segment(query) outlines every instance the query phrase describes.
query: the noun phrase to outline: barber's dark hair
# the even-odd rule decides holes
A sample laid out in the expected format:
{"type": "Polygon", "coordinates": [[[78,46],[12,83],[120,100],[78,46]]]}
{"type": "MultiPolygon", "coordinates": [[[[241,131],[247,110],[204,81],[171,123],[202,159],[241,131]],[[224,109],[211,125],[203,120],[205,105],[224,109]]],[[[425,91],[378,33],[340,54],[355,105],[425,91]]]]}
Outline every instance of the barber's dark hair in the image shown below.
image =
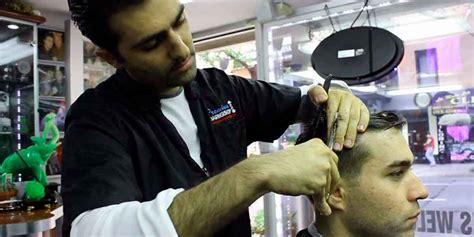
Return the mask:
{"type": "MultiPolygon", "coordinates": [[[[356,181],[360,173],[361,169],[363,165],[367,160],[369,156],[369,152],[365,144],[361,144],[357,138],[356,141],[352,149],[344,149],[337,153],[339,160],[338,167],[341,177],[348,181],[356,181]]],[[[391,128],[395,128],[401,130],[406,123],[406,119],[396,113],[390,112],[378,112],[380,113],[371,114],[369,122],[366,133],[381,131],[387,130],[391,128]]]]}
{"type": "Polygon", "coordinates": [[[90,39],[95,44],[101,48],[105,49],[119,56],[120,56],[117,49],[119,38],[118,34],[112,31],[109,24],[109,18],[115,13],[130,6],[142,3],[145,0],[68,0],[69,10],[71,14],[71,18],[79,28],[83,35],[90,39]]]}

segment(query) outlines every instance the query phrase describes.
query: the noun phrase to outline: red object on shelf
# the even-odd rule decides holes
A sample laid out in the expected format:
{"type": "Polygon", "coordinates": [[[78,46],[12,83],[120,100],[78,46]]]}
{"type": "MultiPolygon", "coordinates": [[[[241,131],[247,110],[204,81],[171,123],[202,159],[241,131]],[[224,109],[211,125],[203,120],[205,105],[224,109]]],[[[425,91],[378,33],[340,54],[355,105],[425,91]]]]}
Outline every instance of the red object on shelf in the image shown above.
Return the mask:
{"type": "Polygon", "coordinates": [[[61,166],[62,166],[62,143],[61,143],[57,146],[56,151],[56,156],[61,166]]]}

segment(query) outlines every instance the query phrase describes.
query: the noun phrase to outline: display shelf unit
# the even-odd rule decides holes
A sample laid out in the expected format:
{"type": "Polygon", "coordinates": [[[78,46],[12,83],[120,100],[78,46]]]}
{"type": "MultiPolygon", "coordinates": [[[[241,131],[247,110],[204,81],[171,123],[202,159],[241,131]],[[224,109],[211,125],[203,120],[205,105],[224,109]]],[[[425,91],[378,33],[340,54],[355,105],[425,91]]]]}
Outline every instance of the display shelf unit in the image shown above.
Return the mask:
{"type": "Polygon", "coordinates": [[[38,121],[39,117],[37,111],[38,106],[37,49],[37,25],[44,22],[46,18],[34,16],[24,15],[0,9],[0,56],[0,95],[0,161],[13,152],[31,145],[30,137],[39,134],[38,121]]]}

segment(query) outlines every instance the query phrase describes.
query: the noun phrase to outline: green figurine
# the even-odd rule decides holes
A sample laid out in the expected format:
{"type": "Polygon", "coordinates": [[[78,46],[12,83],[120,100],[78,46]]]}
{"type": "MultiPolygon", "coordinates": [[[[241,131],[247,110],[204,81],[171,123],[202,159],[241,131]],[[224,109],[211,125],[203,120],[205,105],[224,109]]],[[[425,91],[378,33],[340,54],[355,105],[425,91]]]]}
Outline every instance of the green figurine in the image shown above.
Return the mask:
{"type": "Polygon", "coordinates": [[[57,147],[59,138],[59,130],[55,124],[56,114],[52,113],[48,113],[44,119],[45,123],[45,127],[41,137],[33,136],[31,138],[33,145],[15,152],[8,156],[3,162],[0,168],[0,173],[9,173],[16,175],[25,170],[31,170],[36,180],[27,182],[25,189],[25,198],[29,200],[39,200],[45,196],[45,192],[44,190],[48,183],[46,174],[44,170],[44,167],[50,157],[57,147]],[[51,134],[51,139],[47,143],[49,134],[51,134]]]}

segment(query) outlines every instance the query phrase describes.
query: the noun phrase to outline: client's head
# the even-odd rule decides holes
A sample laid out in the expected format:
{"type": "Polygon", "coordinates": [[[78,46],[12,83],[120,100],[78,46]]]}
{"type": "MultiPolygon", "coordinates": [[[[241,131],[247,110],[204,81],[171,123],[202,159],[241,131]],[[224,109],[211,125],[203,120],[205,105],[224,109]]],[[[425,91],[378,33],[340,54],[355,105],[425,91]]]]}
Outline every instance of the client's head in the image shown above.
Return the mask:
{"type": "Polygon", "coordinates": [[[402,134],[401,128],[407,123],[404,119],[393,113],[383,112],[371,115],[369,124],[366,132],[359,135],[353,148],[344,150],[338,153],[339,160],[338,167],[341,179],[335,190],[327,200],[334,213],[328,217],[317,215],[317,221],[318,230],[325,236],[369,236],[373,237],[404,236],[413,236],[417,217],[420,211],[418,200],[426,198],[428,194],[427,190],[418,177],[410,169],[414,159],[407,142],[402,134]]]}

